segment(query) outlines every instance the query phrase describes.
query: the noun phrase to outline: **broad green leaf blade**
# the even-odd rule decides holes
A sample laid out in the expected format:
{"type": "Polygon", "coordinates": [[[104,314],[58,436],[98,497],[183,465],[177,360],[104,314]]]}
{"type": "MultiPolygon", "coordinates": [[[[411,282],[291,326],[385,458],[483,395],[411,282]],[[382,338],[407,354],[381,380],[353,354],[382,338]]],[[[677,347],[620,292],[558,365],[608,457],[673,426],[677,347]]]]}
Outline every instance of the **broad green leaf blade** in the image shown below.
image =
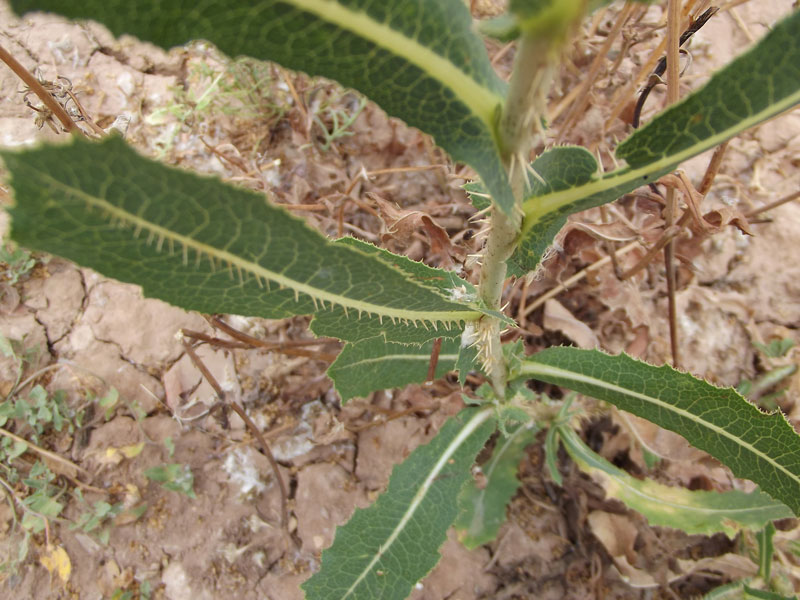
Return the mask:
{"type": "MultiPolygon", "coordinates": [[[[354,397],[363,397],[376,390],[402,387],[412,383],[421,383],[426,380],[434,341],[432,340],[422,345],[406,344],[386,342],[381,336],[357,342],[346,344],[327,372],[341,398],[343,403],[354,397]]],[[[455,368],[460,348],[460,338],[454,339],[443,339],[434,376],[438,379],[455,368]]]]}
{"type": "Polygon", "coordinates": [[[13,236],[21,245],[57,254],[117,279],[141,284],[146,294],[191,310],[279,318],[315,312],[334,323],[326,333],[347,340],[353,331],[384,335],[388,340],[423,342],[441,335],[440,330],[460,334],[463,322],[478,319],[479,310],[447,299],[435,286],[421,286],[408,275],[380,258],[344,244],[334,244],[300,220],[269,204],[262,195],[171,168],[141,157],[115,136],[97,144],[76,137],[70,145],[0,153],[10,173],[16,204],[11,210],[13,236]]]}
{"type": "Polygon", "coordinates": [[[497,149],[495,121],[507,87],[492,69],[482,40],[473,33],[471,15],[462,0],[227,0],[184,0],[165,3],[158,0],[83,0],[77,3],[60,0],[13,0],[12,7],[18,14],[34,10],[54,11],[68,17],[92,19],[105,24],[115,35],[130,34],[168,49],[196,39],[206,39],[230,56],[247,55],[258,59],[275,61],[289,68],[332,79],[361,92],[378,103],[386,112],[428,133],[456,160],[468,163],[481,175],[501,209],[510,215],[513,205],[513,196],[497,149]]]}
{"type": "Polygon", "coordinates": [[[516,492],[520,484],[517,474],[518,467],[526,448],[532,441],[538,429],[534,423],[519,426],[506,437],[500,436],[489,461],[482,466],[482,472],[485,477],[485,485],[479,488],[474,481],[468,481],[458,498],[460,514],[454,525],[458,533],[458,538],[466,548],[472,549],[489,542],[495,539],[501,526],[506,520],[506,509],[509,502],[516,492]]]}
{"type": "Polygon", "coordinates": [[[564,347],[557,347],[541,351],[523,364],[522,375],[569,388],[605,401],[683,436],[696,447],[707,452],[728,466],[736,476],[752,480],[774,498],[790,507],[795,514],[800,514],[800,438],[781,413],[764,414],[730,388],[719,388],[668,366],[656,367],[633,359],[626,355],[610,356],[599,351],[564,347]]]}
{"type": "Polygon", "coordinates": [[[793,513],[787,506],[774,500],[762,492],[745,493],[737,490],[722,493],[702,491],[693,491],[683,488],[666,486],[651,480],[639,480],[613,465],[590,449],[573,430],[565,426],[559,426],[558,433],[567,451],[579,467],[600,483],[607,495],[618,499],[647,518],[650,525],[671,527],[688,533],[709,535],[722,532],[732,539],[742,528],[757,530],[762,528],[773,520],[792,517],[793,513]]]}
{"type": "Polygon", "coordinates": [[[589,178],[570,187],[553,186],[552,190],[534,192],[523,204],[524,216],[520,246],[511,262],[522,272],[535,269],[543,253],[569,214],[607,203],[673,170],[681,163],[768,119],[788,110],[800,102],[800,12],[796,12],[779,24],[753,48],[713,76],[705,86],[658,116],[646,126],[634,133],[617,148],[617,156],[627,161],[628,166],[598,177],[589,178]]]}
{"type": "Polygon", "coordinates": [[[321,570],[302,585],[309,600],[328,600],[361,599],[402,600],[409,595],[414,585],[428,573],[439,560],[439,549],[446,537],[446,532],[457,515],[457,495],[470,475],[470,468],[476,456],[494,429],[494,410],[467,408],[447,422],[431,442],[418,448],[401,464],[395,467],[386,492],[369,508],[357,511],[346,525],[338,528],[333,545],[322,553],[321,570]]]}
{"type": "Polygon", "coordinates": [[[414,261],[404,256],[395,254],[372,244],[352,237],[346,237],[337,239],[335,243],[354,248],[366,254],[370,254],[403,271],[418,284],[437,290],[444,296],[456,301],[469,303],[475,301],[477,297],[477,290],[474,285],[458,276],[455,272],[432,267],[420,262],[414,261]]]}

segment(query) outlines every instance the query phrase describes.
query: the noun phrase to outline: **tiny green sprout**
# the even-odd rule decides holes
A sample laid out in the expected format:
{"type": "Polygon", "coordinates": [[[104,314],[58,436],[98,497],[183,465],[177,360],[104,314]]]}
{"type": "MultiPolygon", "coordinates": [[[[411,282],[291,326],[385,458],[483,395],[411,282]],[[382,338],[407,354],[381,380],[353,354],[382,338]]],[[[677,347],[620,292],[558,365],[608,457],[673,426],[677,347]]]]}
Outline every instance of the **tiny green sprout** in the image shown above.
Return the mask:
{"type": "Polygon", "coordinates": [[[193,489],[194,477],[191,469],[188,465],[179,463],[169,463],[150,468],[144,471],[145,476],[152,480],[161,484],[164,488],[168,490],[182,493],[193,499],[197,497],[193,489]]]}

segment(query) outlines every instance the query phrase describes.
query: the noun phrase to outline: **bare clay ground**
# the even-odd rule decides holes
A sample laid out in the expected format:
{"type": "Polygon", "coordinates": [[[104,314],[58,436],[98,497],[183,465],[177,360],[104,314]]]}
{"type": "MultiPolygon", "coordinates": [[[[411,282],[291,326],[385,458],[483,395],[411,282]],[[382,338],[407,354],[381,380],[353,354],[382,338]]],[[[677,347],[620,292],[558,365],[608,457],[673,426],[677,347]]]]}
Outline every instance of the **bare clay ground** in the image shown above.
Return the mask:
{"type": "MultiPolygon", "coordinates": [[[[16,598],[109,598],[123,594],[171,599],[262,598],[278,600],[302,598],[298,585],[318,567],[319,555],[355,508],[369,505],[387,482],[392,467],[462,407],[459,387],[450,380],[377,394],[342,407],[324,372],[337,343],[315,344],[303,318],[280,323],[229,316],[229,325],[289,350],[199,348],[198,352],[227,392],[245,408],[269,441],[288,486],[292,546],[280,532],[280,495],[268,463],[237,416],[226,425],[205,413],[215,400],[213,390],[192,365],[176,335],[182,329],[220,336],[204,317],[143,297],[136,287],[112,281],[60,259],[37,255],[37,265],[14,285],[2,283],[0,333],[32,353],[24,377],[55,364],[34,379],[52,392],[66,389],[69,406],[89,412],[78,430],[46,435],[40,443],[86,471],[78,475],[67,465],[51,464],[66,492],[63,518],[32,538],[24,560],[0,576],[1,595],[16,598]],[[121,502],[127,511],[109,523],[109,540],[69,527],[87,509],[74,495],[79,480],[87,501],[121,502]],[[188,464],[194,477],[195,498],[164,489],[143,475],[146,469],[165,463],[188,464]],[[66,581],[45,567],[54,547],[63,547],[72,567],[66,581]],[[117,389],[121,400],[108,416],[92,399],[117,389]]],[[[131,39],[115,40],[98,25],[77,26],[45,15],[16,20],[3,2],[0,6],[0,42],[28,68],[50,81],[65,76],[94,122],[108,128],[120,114],[130,118],[126,139],[145,154],[264,192],[329,235],[351,234],[435,265],[462,260],[479,247],[468,218],[474,212],[460,187],[470,173],[449,161],[428,137],[388,118],[373,105],[326,82],[284,72],[274,66],[229,62],[203,43],[166,53],[131,39]],[[453,246],[442,249],[412,216],[427,213],[444,229],[453,246]],[[357,115],[345,135],[332,136],[334,121],[357,115]]],[[[564,457],[564,487],[550,481],[540,444],[531,447],[519,473],[522,484],[497,541],[469,553],[451,535],[438,568],[413,592],[415,600],[501,598],[684,598],[757,571],[746,538],[692,536],[648,525],[644,519],[611,500],[564,457]]],[[[728,226],[711,238],[681,238],[678,299],[684,368],[728,386],[766,370],[754,344],[786,337],[800,343],[800,256],[796,247],[800,226],[800,207],[789,202],[752,225],[753,237],[728,226]]],[[[608,254],[596,231],[622,247],[633,239],[653,243],[664,226],[658,209],[632,196],[609,210],[614,227],[596,210],[575,217],[559,238],[560,247],[534,282],[517,282],[507,298],[530,350],[564,342],[624,351],[658,364],[670,359],[663,267],[655,263],[627,282],[620,282],[609,265],[598,269],[542,306],[528,312],[537,297],[608,254]]],[[[800,115],[796,110],[733,140],[704,210],[734,207],[745,212],[796,191],[800,182],[800,115]]],[[[640,422],[635,432],[667,459],[648,472],[627,421],[613,413],[587,422],[584,433],[595,450],[634,473],[690,488],[726,489],[743,484],[676,437],[640,422]]],[[[597,80],[590,103],[561,142],[590,144],[605,160],[614,140],[627,134],[623,120],[604,124],[614,106],[614,92],[629,81],[662,35],[660,7],[646,8],[630,31],[642,40],[597,80]]],[[[684,92],[698,85],[790,9],[791,1],[751,2],[716,17],[696,37],[684,92]]],[[[22,102],[21,82],[0,66],[0,145],[5,148],[61,139],[22,102]]],[[[554,108],[580,79],[620,10],[616,4],[594,22],[593,33],[579,43],[551,103],[554,108]]],[[[0,504],[0,562],[13,561],[24,536],[13,515],[20,510],[12,500],[0,504]]],[[[796,425],[800,416],[796,375],[780,404],[796,425]]],[[[708,162],[707,154],[683,166],[693,181],[699,182],[708,162]]],[[[500,71],[507,74],[510,53],[495,43],[488,47],[500,71]]],[[[3,397],[16,377],[13,362],[0,362],[3,397]]],[[[793,522],[776,537],[781,545],[799,536],[793,522]]],[[[639,246],[619,257],[625,268],[645,251],[639,246]]],[[[20,470],[29,469],[37,456],[29,452],[17,459],[20,470]]],[[[799,562],[787,554],[786,570],[798,581],[799,562]]],[[[656,93],[644,115],[649,118],[662,101],[656,93]]]]}

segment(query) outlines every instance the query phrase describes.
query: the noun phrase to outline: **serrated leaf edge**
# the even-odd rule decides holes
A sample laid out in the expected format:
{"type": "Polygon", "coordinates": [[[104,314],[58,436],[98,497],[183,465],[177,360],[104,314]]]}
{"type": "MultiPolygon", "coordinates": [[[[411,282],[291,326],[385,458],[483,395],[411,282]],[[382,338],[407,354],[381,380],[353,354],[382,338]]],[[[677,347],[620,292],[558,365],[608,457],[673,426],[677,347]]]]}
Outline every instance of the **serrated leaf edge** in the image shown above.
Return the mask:
{"type": "MultiPolygon", "coordinates": [[[[767,454],[733,434],[714,424],[698,418],[688,411],[679,408],[664,401],[597,378],[588,376],[572,371],[535,362],[535,356],[523,363],[522,370],[523,375],[534,378],[540,375],[549,375],[560,378],[569,379],[605,389],[618,394],[636,398],[683,417],[691,421],[701,423],[705,427],[747,449],[800,485],[800,477],[790,471],[767,454]]],[[[760,413],[766,416],[779,415],[787,426],[791,428],[791,424],[787,421],[785,415],[779,411],[775,413],[760,413]]],[[[663,365],[658,369],[666,369],[676,373],[682,373],[667,365],[663,365]]],[[[629,356],[625,354],[621,356],[629,356]]]]}
{"type": "MultiPolygon", "coordinates": [[[[515,431],[503,439],[503,444],[493,452],[490,460],[482,469],[487,481],[490,482],[495,469],[504,455],[517,439],[517,438],[525,433],[534,434],[539,430],[534,422],[530,422],[519,426],[515,431]]],[[[484,508],[486,504],[485,497],[489,485],[478,492],[473,500],[472,504],[481,509],[475,511],[473,519],[464,529],[467,533],[471,535],[471,531],[475,522],[483,520],[484,508]]],[[[520,481],[517,488],[521,485],[520,481]]]]}
{"type": "MultiPolygon", "coordinates": [[[[382,322],[385,317],[394,323],[421,325],[427,329],[429,324],[437,332],[440,324],[448,331],[452,325],[479,319],[483,315],[479,310],[425,311],[416,311],[400,308],[393,308],[350,298],[342,295],[324,291],[265,268],[258,264],[226,251],[209,245],[141,218],[136,215],[114,205],[103,198],[98,198],[66,184],[41,171],[36,173],[41,182],[61,192],[81,198],[90,209],[95,209],[107,217],[114,227],[132,227],[134,237],[138,239],[143,232],[148,234],[148,244],[155,243],[159,252],[166,242],[170,254],[174,254],[176,245],[181,249],[184,265],[188,265],[190,250],[195,252],[197,265],[205,257],[216,271],[221,265],[226,266],[232,278],[234,268],[241,282],[245,274],[251,275],[268,293],[270,281],[282,288],[294,290],[296,301],[301,293],[312,299],[316,308],[318,302],[324,310],[326,301],[333,307],[341,307],[347,316],[351,310],[360,317],[363,312],[377,317],[382,322]]],[[[347,251],[363,253],[356,248],[348,247],[347,251]]],[[[426,285],[425,290],[436,291],[426,285]]],[[[407,276],[407,281],[414,281],[407,276]]]]}
{"type": "MultiPolygon", "coordinates": [[[[740,133],[770,118],[790,109],[800,102],[800,87],[796,92],[787,96],[729,127],[679,152],[666,156],[637,168],[622,167],[584,185],[529,198],[523,202],[524,217],[521,235],[526,233],[545,216],[579,200],[640,179],[644,182],[655,178],[654,174],[668,172],[684,161],[720,144],[740,133]]],[[[661,114],[655,118],[660,118],[670,111],[678,110],[692,95],[688,95],[682,102],[672,106],[667,112],[661,114]]],[[[618,151],[624,147],[626,140],[618,147],[618,151]]]]}
{"type": "Polygon", "coordinates": [[[494,417],[494,409],[484,409],[473,416],[464,426],[457,435],[446,447],[440,457],[431,469],[404,513],[400,520],[375,555],[356,578],[342,597],[343,600],[351,595],[393,544],[411,520],[433,485],[436,479],[448,463],[451,457],[466,440],[471,435],[484,423],[494,417]]]}

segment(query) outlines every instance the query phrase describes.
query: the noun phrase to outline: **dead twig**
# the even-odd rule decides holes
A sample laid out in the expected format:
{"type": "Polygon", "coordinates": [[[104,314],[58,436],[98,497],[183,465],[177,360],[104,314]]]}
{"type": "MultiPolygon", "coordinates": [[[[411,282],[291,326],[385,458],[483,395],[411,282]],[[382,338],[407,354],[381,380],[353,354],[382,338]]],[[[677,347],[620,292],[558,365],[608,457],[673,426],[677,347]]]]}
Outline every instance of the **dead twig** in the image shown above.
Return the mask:
{"type": "MultiPolygon", "coordinates": [[[[526,317],[542,305],[548,300],[556,296],[576,283],[585,277],[590,273],[611,262],[611,257],[606,255],[580,271],[557,286],[539,297],[532,303],[526,307],[523,314],[526,317]]],[[[623,255],[639,246],[639,241],[634,241],[617,250],[617,256],[623,255]]]]}
{"type": "Polygon", "coordinates": [[[436,338],[434,341],[433,346],[430,357],[429,366],[426,381],[429,382],[433,381],[435,378],[435,374],[442,343],[442,338],[436,338]]]}
{"type": "Polygon", "coordinates": [[[25,67],[0,44],[0,58],[39,98],[50,112],[59,120],[67,132],[81,131],[67,113],[63,107],[25,67]]]}
{"type": "MultiPolygon", "coordinates": [[[[687,191],[687,201],[694,209],[694,213],[690,210],[685,212],[674,226],[670,228],[666,228],[661,237],[636,264],[627,271],[618,276],[622,280],[628,279],[636,274],[649,264],[658,253],[673,239],[679,234],[688,223],[692,215],[700,222],[700,230],[704,229],[704,222],[699,213],[699,204],[692,203],[692,194],[687,191]]],[[[708,193],[719,171],[728,143],[725,142],[716,148],[707,168],[700,186],[695,192],[702,198],[708,193]]],[[[684,186],[688,189],[688,181],[683,181],[684,186]]]]}
{"type": "Polygon", "coordinates": [[[47,450],[5,429],[0,428],[0,436],[5,436],[19,443],[24,443],[28,450],[32,451],[50,460],[86,476],[91,478],[91,474],[86,470],[67,459],[64,458],[57,454],[47,450]]]}
{"type": "MultiPolygon", "coordinates": [[[[666,69],[667,73],[667,106],[676,103],[680,96],[679,49],[681,43],[680,28],[680,18],[681,0],[668,0],[666,69]]],[[[668,303],[668,313],[671,349],[673,366],[678,369],[680,365],[680,351],[678,337],[676,293],[676,287],[675,250],[674,239],[670,239],[666,244],[664,250],[664,257],[666,272],[668,303]]],[[[667,189],[665,216],[665,223],[666,229],[672,227],[675,221],[676,200],[674,187],[667,189]]]]}
{"type": "Polygon", "coordinates": [[[256,425],[237,403],[228,401],[227,395],[216,379],[196,353],[192,345],[186,340],[181,341],[192,362],[212,387],[223,405],[232,408],[240,417],[246,425],[248,429],[260,444],[262,452],[267,458],[271,466],[275,478],[278,483],[281,496],[281,525],[288,539],[293,540],[288,528],[288,495],[286,487],[280,473],[279,466],[266,441],[256,425]]]}
{"type": "Polygon", "coordinates": [[[287,341],[276,343],[272,343],[264,341],[244,333],[230,326],[217,316],[213,316],[210,320],[213,326],[223,331],[235,339],[245,343],[252,347],[257,347],[272,351],[294,356],[299,356],[332,362],[336,357],[336,355],[322,352],[303,350],[299,346],[319,345],[338,341],[332,338],[320,338],[313,340],[287,341]]]}
{"type": "Polygon", "coordinates": [[[749,219],[756,216],[773,209],[779,206],[800,198],[800,191],[798,191],[766,205],[762,207],[752,210],[745,214],[745,217],[749,219]]]}
{"type": "MultiPolygon", "coordinates": [[[[640,124],[640,118],[645,103],[650,93],[655,86],[663,82],[661,78],[668,69],[668,60],[666,56],[662,56],[658,61],[657,65],[651,74],[647,84],[638,98],[633,117],[632,124],[634,128],[638,128],[640,124]]],[[[698,17],[692,21],[690,25],[681,35],[678,41],[678,47],[681,47],[715,15],[719,9],[715,7],[711,7],[698,17]]],[[[676,54],[675,69],[677,70],[678,61],[676,54]]],[[[677,23],[677,18],[673,20],[677,23]]]]}
{"type": "Polygon", "coordinates": [[[581,116],[590,100],[590,91],[596,80],[611,47],[627,21],[634,10],[635,4],[629,1],[625,5],[616,20],[612,28],[594,59],[587,74],[585,75],[579,91],[576,96],[578,100],[569,110],[560,129],[556,144],[563,143],[564,139],[576,120],[581,116]]]}

